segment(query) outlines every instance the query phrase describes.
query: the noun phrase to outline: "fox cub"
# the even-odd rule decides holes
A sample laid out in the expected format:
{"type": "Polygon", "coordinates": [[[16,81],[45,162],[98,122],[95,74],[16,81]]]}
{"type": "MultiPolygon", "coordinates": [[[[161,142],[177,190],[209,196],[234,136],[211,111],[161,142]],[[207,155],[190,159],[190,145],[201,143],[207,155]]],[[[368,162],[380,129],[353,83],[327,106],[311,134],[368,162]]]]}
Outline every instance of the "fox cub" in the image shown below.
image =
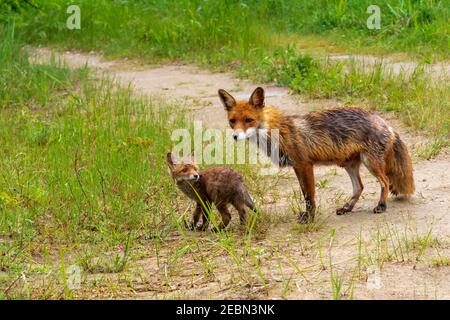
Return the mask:
{"type": "Polygon", "coordinates": [[[172,178],[183,193],[193,200],[197,203],[193,216],[193,221],[188,226],[189,229],[203,231],[207,228],[209,223],[205,207],[210,209],[213,203],[221,215],[221,221],[217,229],[223,229],[228,225],[231,219],[231,215],[228,209],[229,204],[235,207],[239,214],[241,223],[246,223],[246,206],[254,211],[255,207],[253,202],[244,183],[241,175],[231,169],[222,167],[216,167],[205,169],[201,171],[195,163],[193,153],[186,159],[175,162],[171,153],[167,153],[167,164],[172,178]],[[201,215],[202,217],[202,224],[198,224],[201,215]]]}

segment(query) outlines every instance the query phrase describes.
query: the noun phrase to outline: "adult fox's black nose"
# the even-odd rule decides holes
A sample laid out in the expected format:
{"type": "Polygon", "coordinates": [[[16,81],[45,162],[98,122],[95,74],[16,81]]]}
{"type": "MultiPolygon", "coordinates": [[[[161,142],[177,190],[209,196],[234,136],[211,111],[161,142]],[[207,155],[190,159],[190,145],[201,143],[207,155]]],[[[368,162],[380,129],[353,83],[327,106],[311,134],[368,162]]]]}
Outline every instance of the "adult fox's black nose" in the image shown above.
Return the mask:
{"type": "Polygon", "coordinates": [[[236,142],[238,138],[238,134],[237,133],[233,133],[233,135],[232,135],[235,141],[236,139],[236,142]]]}
{"type": "Polygon", "coordinates": [[[199,175],[197,174],[195,174],[193,175],[195,179],[198,179],[199,177],[199,175]]]}

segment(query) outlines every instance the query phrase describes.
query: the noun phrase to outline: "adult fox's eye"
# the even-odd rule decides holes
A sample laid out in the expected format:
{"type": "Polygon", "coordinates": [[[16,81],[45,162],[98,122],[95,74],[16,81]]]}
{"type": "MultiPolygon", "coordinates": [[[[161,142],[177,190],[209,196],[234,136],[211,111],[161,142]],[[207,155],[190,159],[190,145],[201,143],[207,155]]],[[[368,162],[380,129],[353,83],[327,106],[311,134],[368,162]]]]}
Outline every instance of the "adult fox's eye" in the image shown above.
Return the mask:
{"type": "Polygon", "coordinates": [[[236,120],[235,119],[231,119],[229,120],[230,124],[235,124],[236,120]]]}
{"type": "Polygon", "coordinates": [[[250,123],[254,121],[254,119],[250,118],[246,118],[245,121],[246,123],[250,123]]]}
{"type": "Polygon", "coordinates": [[[181,170],[183,171],[181,172],[186,173],[188,170],[188,168],[185,168],[181,170]]]}

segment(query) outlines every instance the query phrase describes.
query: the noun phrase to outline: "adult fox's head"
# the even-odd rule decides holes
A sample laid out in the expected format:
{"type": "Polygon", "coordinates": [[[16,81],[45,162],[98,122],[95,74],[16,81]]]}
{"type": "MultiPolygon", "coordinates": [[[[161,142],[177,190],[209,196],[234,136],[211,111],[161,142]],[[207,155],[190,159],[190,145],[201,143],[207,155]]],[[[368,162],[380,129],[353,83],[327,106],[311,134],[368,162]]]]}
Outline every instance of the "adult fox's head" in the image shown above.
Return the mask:
{"type": "Polygon", "coordinates": [[[229,93],[222,89],[218,91],[219,96],[227,112],[230,127],[234,130],[233,137],[236,140],[241,140],[249,138],[255,134],[257,129],[259,129],[262,123],[263,117],[263,109],[265,105],[264,98],[264,92],[263,88],[259,87],[254,90],[254,91],[248,100],[236,101],[229,93]]]}
{"type": "Polygon", "coordinates": [[[197,181],[200,177],[199,169],[195,163],[194,156],[193,154],[186,158],[176,163],[173,161],[172,153],[168,152],[166,159],[170,174],[175,181],[197,181]]]}

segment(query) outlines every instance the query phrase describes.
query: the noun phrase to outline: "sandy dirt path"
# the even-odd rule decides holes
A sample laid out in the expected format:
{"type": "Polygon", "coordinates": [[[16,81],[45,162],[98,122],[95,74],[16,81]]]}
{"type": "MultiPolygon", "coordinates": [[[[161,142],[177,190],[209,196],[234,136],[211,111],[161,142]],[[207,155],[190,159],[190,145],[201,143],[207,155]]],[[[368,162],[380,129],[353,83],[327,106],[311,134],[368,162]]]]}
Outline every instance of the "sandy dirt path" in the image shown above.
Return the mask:
{"type": "MultiPolygon", "coordinates": [[[[186,272],[181,274],[177,285],[164,290],[155,287],[153,279],[138,284],[134,297],[141,298],[287,298],[296,299],[319,298],[330,299],[333,291],[331,275],[338,275],[347,289],[346,294],[358,299],[450,298],[450,269],[449,265],[439,266],[432,261],[446,261],[450,256],[450,159],[448,150],[444,150],[437,158],[427,161],[419,159],[415,153],[418,147],[429,142],[426,138],[405,127],[391,114],[383,114],[387,120],[400,134],[410,149],[413,158],[417,191],[410,201],[389,199],[387,213],[378,215],[370,214],[379,196],[379,183],[363,168],[362,175],[365,189],[352,214],[337,217],[333,212],[351,193],[351,182],[343,169],[335,167],[315,167],[316,182],[323,182],[323,186],[317,188],[316,195],[320,208],[320,216],[325,222],[320,232],[300,233],[295,230],[295,215],[287,214],[293,190],[298,190],[298,183],[291,169],[284,170],[276,187],[281,196],[266,207],[275,218],[265,237],[254,244],[267,254],[261,258],[261,268],[267,281],[263,289],[257,285],[248,287],[230,274],[228,265],[219,266],[221,257],[215,259],[219,275],[210,280],[199,275],[194,285],[187,283],[196,261],[184,261],[186,272]],[[430,241],[423,254],[418,253],[428,232],[430,241]],[[299,274],[293,262],[308,272],[305,277],[299,274]],[[274,252],[283,256],[273,261],[274,252]]],[[[130,84],[137,92],[177,101],[188,108],[194,110],[195,119],[203,121],[204,127],[227,128],[225,113],[217,97],[217,90],[223,87],[238,98],[247,98],[255,87],[261,85],[266,89],[267,102],[289,112],[302,113],[339,104],[331,100],[305,100],[302,96],[290,95],[288,89],[268,84],[260,84],[238,79],[227,73],[212,73],[191,65],[144,66],[125,60],[107,61],[95,54],[64,52],[61,57],[72,67],[79,67],[86,63],[125,84],[130,84]]],[[[163,281],[164,276],[156,265],[156,258],[150,255],[138,263],[140,268],[157,277],[156,282],[163,281]]],[[[36,61],[48,59],[50,50],[42,49],[33,49],[36,61]]]]}

